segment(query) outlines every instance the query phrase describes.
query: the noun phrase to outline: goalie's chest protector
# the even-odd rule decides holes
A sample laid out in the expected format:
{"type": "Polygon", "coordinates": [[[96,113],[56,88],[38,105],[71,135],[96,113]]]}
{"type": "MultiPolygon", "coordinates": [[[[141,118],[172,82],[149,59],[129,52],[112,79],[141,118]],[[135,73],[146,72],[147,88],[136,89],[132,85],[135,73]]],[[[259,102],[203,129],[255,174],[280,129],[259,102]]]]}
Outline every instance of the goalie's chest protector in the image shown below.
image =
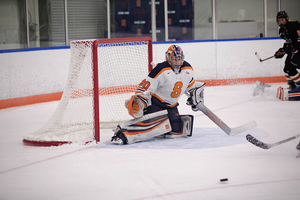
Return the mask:
{"type": "Polygon", "coordinates": [[[180,97],[186,92],[187,88],[192,86],[194,82],[193,75],[193,69],[189,63],[185,62],[183,64],[181,67],[181,72],[178,74],[175,73],[167,62],[163,62],[158,64],[150,73],[146,80],[150,82],[150,86],[147,90],[151,92],[155,96],[163,102],[167,103],[171,106],[176,105],[180,97]]]}

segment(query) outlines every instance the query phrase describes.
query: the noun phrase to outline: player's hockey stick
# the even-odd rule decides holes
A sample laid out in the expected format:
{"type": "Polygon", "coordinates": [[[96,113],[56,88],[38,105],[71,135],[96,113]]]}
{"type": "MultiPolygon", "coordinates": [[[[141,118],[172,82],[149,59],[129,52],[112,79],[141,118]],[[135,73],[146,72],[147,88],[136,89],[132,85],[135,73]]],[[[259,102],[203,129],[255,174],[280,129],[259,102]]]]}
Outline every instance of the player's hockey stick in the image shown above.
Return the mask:
{"type": "Polygon", "coordinates": [[[197,108],[201,111],[208,117],[217,125],[227,134],[230,135],[236,135],[240,133],[244,132],[253,128],[256,127],[256,122],[254,121],[252,121],[243,125],[233,128],[231,128],[226,124],[217,116],[209,109],[202,103],[201,102],[197,104],[197,108]]]}
{"type": "Polygon", "coordinates": [[[251,135],[249,134],[247,134],[246,137],[247,140],[251,143],[263,149],[267,149],[266,150],[271,148],[282,144],[288,142],[297,138],[300,137],[300,134],[294,136],[278,142],[270,144],[265,143],[260,141],[251,135]]]}
{"type": "Polygon", "coordinates": [[[259,60],[261,62],[265,61],[274,57],[276,57],[274,55],[264,59],[261,59],[257,52],[255,52],[255,54],[259,60]]]}

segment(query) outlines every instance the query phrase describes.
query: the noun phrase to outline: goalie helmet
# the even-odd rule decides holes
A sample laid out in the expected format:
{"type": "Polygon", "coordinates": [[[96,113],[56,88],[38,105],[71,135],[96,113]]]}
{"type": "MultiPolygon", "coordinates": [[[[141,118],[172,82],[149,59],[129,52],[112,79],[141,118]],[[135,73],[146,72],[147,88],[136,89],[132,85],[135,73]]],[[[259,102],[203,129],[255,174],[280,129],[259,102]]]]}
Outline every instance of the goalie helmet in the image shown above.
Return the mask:
{"type": "Polygon", "coordinates": [[[284,25],[279,25],[278,20],[281,18],[287,19],[286,20],[288,23],[289,18],[287,13],[284,11],[279,11],[277,14],[276,18],[277,22],[277,23],[279,26],[283,26],[284,25]]]}
{"type": "Polygon", "coordinates": [[[169,47],[166,53],[166,61],[170,64],[172,68],[175,72],[177,74],[178,74],[183,63],[184,59],[184,55],[182,49],[177,45],[173,45],[169,47]]]}

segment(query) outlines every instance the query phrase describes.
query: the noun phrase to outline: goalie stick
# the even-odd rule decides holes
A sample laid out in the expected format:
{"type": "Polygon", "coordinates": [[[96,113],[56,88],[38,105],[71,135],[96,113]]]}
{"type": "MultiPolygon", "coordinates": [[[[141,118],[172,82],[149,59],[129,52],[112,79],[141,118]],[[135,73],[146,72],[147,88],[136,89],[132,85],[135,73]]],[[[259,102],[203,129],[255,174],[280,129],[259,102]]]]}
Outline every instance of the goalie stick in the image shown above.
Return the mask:
{"type": "Polygon", "coordinates": [[[251,135],[247,133],[246,138],[248,141],[256,146],[266,150],[282,144],[288,142],[297,138],[300,137],[300,134],[294,136],[278,142],[270,144],[265,143],[257,139],[251,135]]]}
{"type": "Polygon", "coordinates": [[[276,57],[274,55],[264,59],[261,59],[257,52],[255,52],[255,54],[259,60],[261,62],[265,61],[274,57],[276,57]]]}
{"type": "Polygon", "coordinates": [[[236,135],[251,129],[256,127],[256,122],[254,121],[252,121],[243,125],[233,128],[231,128],[226,124],[217,116],[201,102],[197,104],[197,108],[201,111],[208,117],[226,133],[226,134],[231,135],[236,135]]]}

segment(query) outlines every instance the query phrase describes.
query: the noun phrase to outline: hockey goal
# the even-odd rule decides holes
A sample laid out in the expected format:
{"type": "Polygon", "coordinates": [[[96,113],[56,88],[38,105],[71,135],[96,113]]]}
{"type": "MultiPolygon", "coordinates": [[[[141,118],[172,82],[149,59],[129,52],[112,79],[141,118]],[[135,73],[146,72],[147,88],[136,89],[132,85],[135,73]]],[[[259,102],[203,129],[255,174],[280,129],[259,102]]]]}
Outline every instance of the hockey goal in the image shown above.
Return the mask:
{"type": "Polygon", "coordinates": [[[117,124],[125,121],[131,119],[124,105],[125,100],[129,98],[135,90],[137,85],[142,81],[152,68],[152,41],[150,37],[139,37],[135,38],[102,39],[94,40],[72,41],[70,45],[71,57],[68,77],[66,86],[58,106],[51,118],[38,130],[23,137],[23,143],[27,145],[44,146],[56,146],[72,142],[85,143],[95,140],[100,142],[100,128],[107,128],[116,127],[117,124]]]}

